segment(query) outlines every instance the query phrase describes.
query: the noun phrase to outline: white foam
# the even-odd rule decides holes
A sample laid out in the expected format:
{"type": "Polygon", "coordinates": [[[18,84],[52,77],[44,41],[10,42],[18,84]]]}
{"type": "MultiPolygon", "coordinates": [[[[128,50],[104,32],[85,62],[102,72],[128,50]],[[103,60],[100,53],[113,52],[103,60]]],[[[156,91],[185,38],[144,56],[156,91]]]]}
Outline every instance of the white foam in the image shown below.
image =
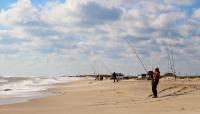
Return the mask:
{"type": "Polygon", "coordinates": [[[0,79],[0,83],[4,83],[9,81],[8,80],[2,79],[0,79]]]}
{"type": "Polygon", "coordinates": [[[14,81],[13,80],[9,82],[9,80],[5,80],[1,79],[4,84],[1,84],[0,89],[0,101],[1,99],[10,98],[29,98],[40,96],[41,91],[47,90],[48,88],[52,87],[52,85],[59,83],[68,82],[73,80],[77,80],[79,78],[62,77],[56,77],[42,78],[38,78],[40,77],[35,78],[31,77],[33,78],[30,78],[14,81]]]}

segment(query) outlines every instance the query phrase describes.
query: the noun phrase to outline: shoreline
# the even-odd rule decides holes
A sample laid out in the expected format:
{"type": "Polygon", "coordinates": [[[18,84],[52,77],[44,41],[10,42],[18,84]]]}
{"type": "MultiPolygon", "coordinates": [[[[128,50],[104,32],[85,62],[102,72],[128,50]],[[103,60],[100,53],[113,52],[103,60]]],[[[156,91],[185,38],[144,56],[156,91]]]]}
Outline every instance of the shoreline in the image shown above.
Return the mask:
{"type": "Polygon", "coordinates": [[[67,80],[63,82],[53,84],[47,85],[46,84],[46,88],[45,86],[46,90],[33,91],[27,92],[25,93],[25,97],[24,95],[20,96],[15,96],[14,94],[11,96],[2,95],[0,99],[0,106],[7,105],[17,104],[29,102],[36,99],[41,99],[47,97],[55,96],[59,94],[61,94],[61,93],[53,91],[54,89],[54,87],[55,89],[57,85],[65,83],[66,85],[66,83],[70,83],[77,80],[79,80],[81,80],[77,78],[77,79],[75,77],[74,79],[69,81],[70,80],[67,80]]]}
{"type": "Polygon", "coordinates": [[[94,79],[90,78],[84,78],[76,81],[58,84],[54,88],[50,88],[49,91],[59,93],[55,96],[51,96],[43,98],[35,99],[31,100],[28,102],[15,104],[5,105],[0,106],[0,112],[4,114],[34,114],[38,113],[49,114],[107,114],[111,113],[120,114],[126,114],[134,112],[138,114],[146,114],[144,113],[153,114],[157,113],[162,114],[176,114],[181,112],[183,114],[189,114],[187,113],[198,114],[200,111],[200,79],[196,80],[191,80],[189,81],[185,79],[179,79],[175,82],[167,79],[165,80],[161,80],[158,87],[158,92],[159,98],[153,99],[149,96],[151,93],[150,81],[142,80],[133,80],[135,79],[127,80],[123,80],[118,83],[113,83],[113,80],[94,81],[94,79]]]}

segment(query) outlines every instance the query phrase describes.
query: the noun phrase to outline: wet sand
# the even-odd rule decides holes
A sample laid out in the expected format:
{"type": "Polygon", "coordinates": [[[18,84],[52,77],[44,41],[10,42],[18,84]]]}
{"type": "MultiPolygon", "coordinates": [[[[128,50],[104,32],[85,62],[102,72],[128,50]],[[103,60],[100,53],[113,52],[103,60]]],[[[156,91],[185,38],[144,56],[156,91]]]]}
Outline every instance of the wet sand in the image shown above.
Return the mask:
{"type": "Polygon", "coordinates": [[[128,80],[124,80],[114,84],[112,80],[95,81],[93,78],[84,78],[84,79],[77,81],[57,85],[55,88],[48,90],[58,94],[59,95],[47,97],[39,99],[35,99],[25,103],[21,103],[8,105],[4,105],[0,106],[0,114],[115,114],[156,114],[175,114],[179,113],[184,114],[200,114],[200,79],[178,79],[176,81],[169,79],[161,79],[158,88],[158,94],[159,98],[151,98],[151,82],[146,80],[133,80],[135,79],[128,80]]]}

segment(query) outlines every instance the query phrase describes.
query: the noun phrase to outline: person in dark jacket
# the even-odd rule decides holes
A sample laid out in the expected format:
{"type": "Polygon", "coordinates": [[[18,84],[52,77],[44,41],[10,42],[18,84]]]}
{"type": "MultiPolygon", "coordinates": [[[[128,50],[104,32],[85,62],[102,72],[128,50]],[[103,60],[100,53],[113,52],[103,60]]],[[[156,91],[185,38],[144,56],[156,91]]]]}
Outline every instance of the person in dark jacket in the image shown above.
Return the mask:
{"type": "Polygon", "coordinates": [[[114,83],[116,80],[118,83],[117,75],[114,71],[113,76],[114,83]]]}
{"type": "Polygon", "coordinates": [[[153,98],[157,98],[158,97],[157,94],[157,86],[159,82],[160,76],[160,72],[158,66],[155,70],[155,71],[152,78],[152,86],[153,98]]]}

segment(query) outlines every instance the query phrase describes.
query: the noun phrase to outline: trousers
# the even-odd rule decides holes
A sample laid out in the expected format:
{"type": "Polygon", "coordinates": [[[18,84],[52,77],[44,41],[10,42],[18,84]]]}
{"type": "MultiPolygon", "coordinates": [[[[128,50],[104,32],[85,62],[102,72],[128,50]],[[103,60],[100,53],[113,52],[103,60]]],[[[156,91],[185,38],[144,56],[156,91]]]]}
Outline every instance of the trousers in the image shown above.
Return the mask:
{"type": "Polygon", "coordinates": [[[157,86],[159,82],[159,80],[152,80],[152,88],[153,96],[156,97],[157,97],[157,86]]]}

